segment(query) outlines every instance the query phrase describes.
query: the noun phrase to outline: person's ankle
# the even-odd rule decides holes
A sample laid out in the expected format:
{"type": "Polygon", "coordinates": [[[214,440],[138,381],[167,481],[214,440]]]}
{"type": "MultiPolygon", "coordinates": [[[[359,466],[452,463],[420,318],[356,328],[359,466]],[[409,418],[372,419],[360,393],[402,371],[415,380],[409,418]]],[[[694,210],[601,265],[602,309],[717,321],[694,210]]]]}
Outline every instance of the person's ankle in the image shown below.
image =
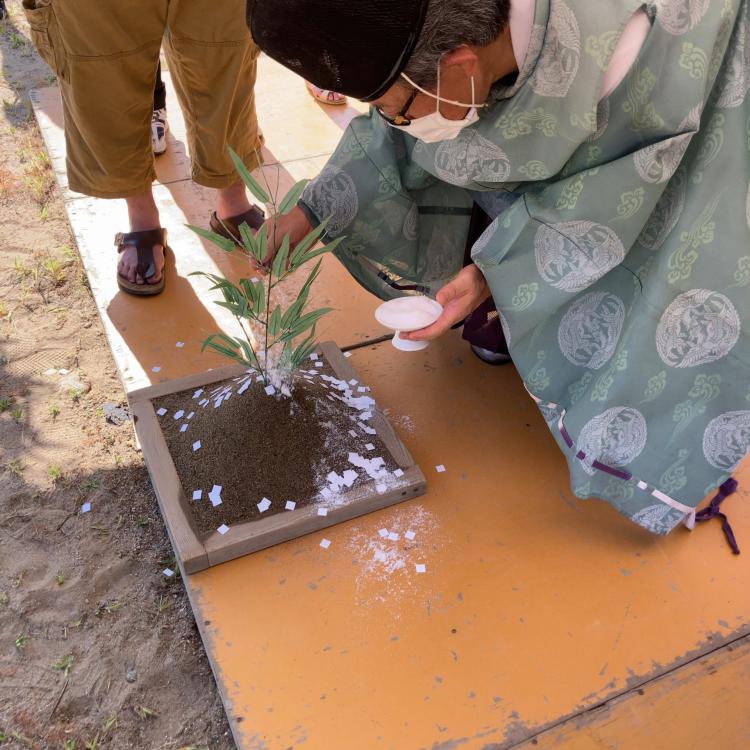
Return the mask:
{"type": "Polygon", "coordinates": [[[217,214],[221,220],[240,215],[252,208],[245,189],[244,183],[238,182],[226,188],[218,190],[216,209],[217,214]]]}
{"type": "Polygon", "coordinates": [[[137,196],[127,200],[130,231],[145,231],[160,228],[161,224],[158,209],[154,201],[152,196],[137,196]]]}

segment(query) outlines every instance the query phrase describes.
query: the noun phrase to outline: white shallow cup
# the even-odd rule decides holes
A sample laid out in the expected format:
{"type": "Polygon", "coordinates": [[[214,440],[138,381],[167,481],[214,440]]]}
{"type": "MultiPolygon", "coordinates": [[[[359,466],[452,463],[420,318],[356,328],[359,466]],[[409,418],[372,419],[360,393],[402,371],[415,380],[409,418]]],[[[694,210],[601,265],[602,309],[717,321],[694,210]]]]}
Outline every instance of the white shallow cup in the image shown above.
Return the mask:
{"type": "Polygon", "coordinates": [[[436,321],[442,313],[443,307],[435,301],[425,296],[406,296],[388,301],[380,305],[375,311],[375,318],[382,325],[397,332],[392,340],[393,346],[402,351],[418,351],[429,347],[429,341],[415,341],[405,340],[400,337],[399,332],[408,332],[420,329],[430,325],[436,321]]]}

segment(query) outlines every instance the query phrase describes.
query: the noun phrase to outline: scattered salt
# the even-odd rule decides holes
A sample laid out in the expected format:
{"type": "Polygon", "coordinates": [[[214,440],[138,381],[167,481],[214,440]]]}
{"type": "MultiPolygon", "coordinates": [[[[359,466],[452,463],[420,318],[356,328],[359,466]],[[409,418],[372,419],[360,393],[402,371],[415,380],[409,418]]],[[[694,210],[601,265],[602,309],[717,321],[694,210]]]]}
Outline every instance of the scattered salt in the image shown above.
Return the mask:
{"type": "Polygon", "coordinates": [[[285,509],[288,510],[294,510],[296,507],[296,502],[294,501],[287,501],[285,505],[285,509]]]}
{"type": "Polygon", "coordinates": [[[192,448],[193,452],[194,452],[198,451],[201,447],[201,442],[202,441],[198,440],[192,444],[192,448]]]}
{"type": "Polygon", "coordinates": [[[291,397],[291,392],[289,388],[285,385],[281,387],[281,392],[283,396],[288,397],[286,398],[291,397]]]}
{"type": "Polygon", "coordinates": [[[324,549],[328,549],[331,545],[331,541],[327,539],[323,539],[320,543],[320,547],[324,549]]]}
{"type": "Polygon", "coordinates": [[[257,505],[259,512],[263,513],[268,510],[271,506],[271,502],[269,499],[264,497],[257,505]]]}
{"type": "Polygon", "coordinates": [[[157,414],[160,416],[162,416],[166,414],[167,413],[167,409],[163,407],[157,410],[157,414]]]}
{"type": "Polygon", "coordinates": [[[64,368],[62,368],[58,370],[59,374],[64,376],[65,375],[69,374],[69,370],[64,368]]]}
{"type": "Polygon", "coordinates": [[[226,534],[229,530],[228,526],[224,524],[223,524],[217,528],[217,532],[222,535],[226,534]]]}

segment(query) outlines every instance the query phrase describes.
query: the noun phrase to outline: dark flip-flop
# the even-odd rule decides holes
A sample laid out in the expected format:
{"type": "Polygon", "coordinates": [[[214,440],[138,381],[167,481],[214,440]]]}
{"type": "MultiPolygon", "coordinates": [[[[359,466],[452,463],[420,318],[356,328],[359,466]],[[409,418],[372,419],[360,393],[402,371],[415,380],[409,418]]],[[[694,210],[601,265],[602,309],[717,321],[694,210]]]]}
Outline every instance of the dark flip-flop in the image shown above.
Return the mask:
{"type": "Polygon", "coordinates": [[[135,246],[137,253],[137,262],[136,272],[146,283],[138,284],[129,280],[118,272],[117,277],[118,286],[124,292],[139,296],[153,296],[162,292],[165,285],[167,256],[170,249],[167,244],[167,231],[166,228],[115,234],[115,244],[119,256],[127,246],[135,246]],[[160,244],[164,250],[164,266],[160,280],[154,283],[148,283],[149,279],[156,275],[154,259],[154,248],[160,244]]]}
{"type": "Polygon", "coordinates": [[[258,206],[252,206],[249,210],[239,215],[223,219],[219,218],[216,212],[212,212],[210,219],[210,226],[211,230],[223,237],[232,240],[239,246],[241,245],[241,237],[239,229],[241,224],[246,223],[252,230],[257,230],[262,226],[265,221],[265,214],[258,206]]]}

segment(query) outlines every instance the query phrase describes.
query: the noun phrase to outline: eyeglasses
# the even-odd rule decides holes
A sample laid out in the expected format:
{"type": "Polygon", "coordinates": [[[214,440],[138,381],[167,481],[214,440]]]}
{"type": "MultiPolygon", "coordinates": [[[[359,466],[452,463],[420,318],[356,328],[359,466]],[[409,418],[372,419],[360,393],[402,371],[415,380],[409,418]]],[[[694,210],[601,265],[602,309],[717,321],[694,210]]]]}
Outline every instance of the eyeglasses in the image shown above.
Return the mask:
{"type": "Polygon", "coordinates": [[[389,124],[395,126],[407,126],[411,124],[411,119],[407,115],[409,108],[419,93],[415,88],[409,96],[401,110],[394,116],[387,115],[381,108],[377,107],[375,108],[378,114],[389,124]]]}

